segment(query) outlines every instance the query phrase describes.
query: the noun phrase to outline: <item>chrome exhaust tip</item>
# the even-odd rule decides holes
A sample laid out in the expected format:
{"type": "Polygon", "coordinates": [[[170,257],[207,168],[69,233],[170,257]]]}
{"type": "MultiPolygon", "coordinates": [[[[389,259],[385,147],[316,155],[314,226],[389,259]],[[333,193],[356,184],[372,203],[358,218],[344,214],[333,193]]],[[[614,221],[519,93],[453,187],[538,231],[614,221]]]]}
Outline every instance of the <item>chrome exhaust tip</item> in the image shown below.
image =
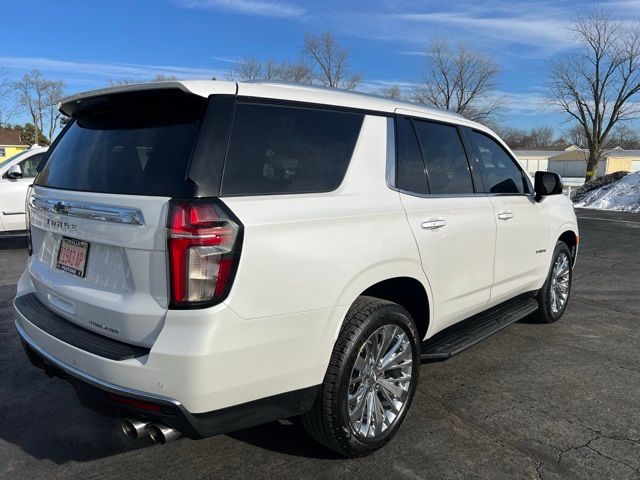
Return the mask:
{"type": "Polygon", "coordinates": [[[132,439],[137,439],[145,436],[150,433],[148,428],[151,423],[147,422],[129,418],[127,418],[122,421],[121,427],[124,434],[128,437],[132,439]]]}
{"type": "Polygon", "coordinates": [[[159,444],[163,445],[180,437],[181,436],[181,432],[165,425],[159,424],[150,424],[147,428],[150,435],[153,441],[159,444]]]}

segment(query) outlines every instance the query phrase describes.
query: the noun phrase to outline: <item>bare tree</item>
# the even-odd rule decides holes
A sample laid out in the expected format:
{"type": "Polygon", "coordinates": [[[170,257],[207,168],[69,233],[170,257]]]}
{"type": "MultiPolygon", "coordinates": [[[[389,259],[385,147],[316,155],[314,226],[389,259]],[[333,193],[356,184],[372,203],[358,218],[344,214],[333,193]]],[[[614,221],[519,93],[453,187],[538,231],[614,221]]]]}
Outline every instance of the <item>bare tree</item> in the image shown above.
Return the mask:
{"type": "Polygon", "coordinates": [[[619,123],[610,132],[607,143],[607,148],[612,148],[619,147],[625,149],[640,149],[640,133],[636,130],[623,123],[619,123]]]}
{"type": "Polygon", "coordinates": [[[508,126],[497,125],[494,129],[505,142],[512,148],[533,148],[533,149],[560,145],[565,143],[564,138],[557,138],[553,128],[549,126],[540,126],[529,129],[520,129],[508,126]]]}
{"type": "Polygon", "coordinates": [[[312,73],[310,67],[302,62],[293,63],[277,61],[272,59],[266,61],[262,61],[252,57],[248,57],[239,62],[227,75],[227,80],[238,81],[269,80],[278,80],[299,83],[311,83],[312,79],[312,73]]]}
{"type": "Polygon", "coordinates": [[[121,78],[119,79],[111,79],[107,82],[109,86],[120,86],[150,82],[155,82],[170,81],[177,80],[177,76],[173,75],[161,73],[157,73],[150,79],[121,78]]]}
{"type": "Polygon", "coordinates": [[[341,88],[349,90],[355,89],[361,81],[361,75],[351,71],[349,65],[349,52],[338,44],[334,36],[329,31],[316,36],[310,33],[306,33],[304,37],[304,44],[301,53],[303,58],[307,60],[312,66],[314,74],[314,80],[319,83],[328,87],[341,88]]]}
{"type": "Polygon", "coordinates": [[[5,70],[0,70],[0,126],[6,125],[8,121],[14,112],[10,108],[8,104],[9,98],[12,91],[12,84],[7,78],[5,70]]]}
{"type": "Polygon", "coordinates": [[[51,81],[46,91],[45,101],[46,105],[46,110],[48,114],[48,138],[52,141],[56,132],[60,125],[59,120],[61,116],[61,112],[58,109],[58,104],[64,96],[64,83],[61,81],[51,81]]]}
{"type": "Polygon", "coordinates": [[[603,10],[594,10],[589,13],[576,19],[571,28],[577,40],[582,47],[580,52],[569,54],[551,64],[549,84],[552,96],[551,104],[577,121],[584,133],[588,150],[586,178],[589,179],[595,176],[598,164],[608,143],[608,137],[616,124],[620,121],[637,117],[640,112],[639,106],[631,100],[640,90],[640,22],[629,23],[615,20],[603,10]]]}
{"type": "Polygon", "coordinates": [[[505,102],[505,97],[494,95],[500,70],[492,58],[463,44],[452,45],[442,40],[435,40],[430,46],[427,52],[427,62],[426,67],[422,80],[414,85],[413,97],[416,101],[440,108],[454,111],[472,120],[486,120],[495,116],[505,102]]]}
{"type": "Polygon", "coordinates": [[[287,82],[302,83],[312,83],[312,72],[310,67],[302,61],[293,63],[285,62],[281,62],[273,60],[268,60],[264,65],[264,76],[266,79],[287,81],[287,82]]]}
{"type": "Polygon", "coordinates": [[[379,94],[386,97],[395,99],[399,99],[402,98],[402,93],[398,85],[391,85],[391,86],[383,88],[379,90],[379,94]]]}
{"type": "Polygon", "coordinates": [[[177,78],[175,75],[159,73],[153,77],[151,81],[153,82],[172,81],[177,80],[177,78]]]}
{"type": "Polygon", "coordinates": [[[262,62],[254,57],[245,57],[230,70],[226,76],[227,80],[236,81],[252,81],[264,78],[264,67],[262,62]]]}
{"type": "Polygon", "coordinates": [[[586,148],[587,143],[584,130],[582,126],[578,124],[575,124],[563,131],[562,137],[567,144],[570,145],[576,146],[580,148],[586,148]]]}
{"type": "Polygon", "coordinates": [[[119,79],[109,79],[107,83],[109,84],[107,85],[113,87],[117,86],[121,86],[133,84],[140,83],[143,81],[131,78],[121,78],[119,79]]]}
{"type": "Polygon", "coordinates": [[[548,146],[552,144],[554,139],[554,131],[552,127],[548,126],[533,127],[529,132],[529,147],[536,148],[548,146]]]}
{"type": "Polygon", "coordinates": [[[14,83],[13,85],[17,92],[17,104],[26,111],[31,117],[36,130],[33,138],[39,138],[39,133],[44,135],[45,129],[45,115],[47,118],[47,125],[50,133],[55,133],[58,117],[54,110],[57,112],[57,104],[61,98],[64,87],[63,81],[54,81],[44,78],[41,72],[35,70],[30,73],[24,75],[22,79],[14,83]]]}

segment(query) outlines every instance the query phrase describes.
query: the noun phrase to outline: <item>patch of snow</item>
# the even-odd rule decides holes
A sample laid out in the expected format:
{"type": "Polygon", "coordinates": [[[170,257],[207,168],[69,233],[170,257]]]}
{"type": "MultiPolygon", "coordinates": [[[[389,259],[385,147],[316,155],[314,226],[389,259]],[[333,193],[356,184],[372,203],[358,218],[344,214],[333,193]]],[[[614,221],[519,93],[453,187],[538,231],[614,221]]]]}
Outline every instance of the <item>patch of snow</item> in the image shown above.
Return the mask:
{"type": "Polygon", "coordinates": [[[640,212],[640,171],[627,175],[619,180],[589,192],[575,204],[576,207],[583,208],[635,212],[640,212]]]}

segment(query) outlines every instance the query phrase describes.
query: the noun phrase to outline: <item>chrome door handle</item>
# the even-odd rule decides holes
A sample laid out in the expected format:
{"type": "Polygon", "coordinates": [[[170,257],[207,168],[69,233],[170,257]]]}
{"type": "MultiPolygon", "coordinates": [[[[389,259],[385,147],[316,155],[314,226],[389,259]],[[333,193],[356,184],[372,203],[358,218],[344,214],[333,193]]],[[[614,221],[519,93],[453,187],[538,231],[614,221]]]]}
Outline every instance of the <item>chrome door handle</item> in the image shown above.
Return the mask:
{"type": "Polygon", "coordinates": [[[503,211],[505,212],[501,212],[498,214],[498,218],[502,220],[508,220],[512,218],[513,218],[513,213],[509,211],[503,211]]]}
{"type": "Polygon", "coordinates": [[[443,219],[431,219],[421,223],[423,229],[436,229],[444,227],[446,225],[446,221],[443,219]]]}

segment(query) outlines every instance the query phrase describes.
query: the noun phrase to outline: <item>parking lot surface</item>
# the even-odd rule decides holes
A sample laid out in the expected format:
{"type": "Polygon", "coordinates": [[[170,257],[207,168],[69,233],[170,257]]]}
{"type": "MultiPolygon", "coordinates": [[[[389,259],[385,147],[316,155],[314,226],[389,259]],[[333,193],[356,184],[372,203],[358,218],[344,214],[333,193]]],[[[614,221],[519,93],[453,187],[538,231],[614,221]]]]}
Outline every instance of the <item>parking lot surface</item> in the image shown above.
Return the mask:
{"type": "Polygon", "coordinates": [[[0,246],[0,447],[0,479],[68,478],[127,478],[322,479],[326,478],[409,479],[447,478],[640,479],[640,215],[579,210],[580,250],[570,302],[562,321],[548,326],[521,321],[446,362],[422,365],[421,380],[411,411],[396,438],[381,451],[365,459],[345,460],[316,445],[295,423],[279,422],[199,441],[183,439],[158,447],[149,438],[135,442],[123,436],[117,420],[99,415],[81,406],[66,381],[49,378],[28,363],[15,333],[11,303],[26,257],[21,241],[4,241],[0,246]]]}

